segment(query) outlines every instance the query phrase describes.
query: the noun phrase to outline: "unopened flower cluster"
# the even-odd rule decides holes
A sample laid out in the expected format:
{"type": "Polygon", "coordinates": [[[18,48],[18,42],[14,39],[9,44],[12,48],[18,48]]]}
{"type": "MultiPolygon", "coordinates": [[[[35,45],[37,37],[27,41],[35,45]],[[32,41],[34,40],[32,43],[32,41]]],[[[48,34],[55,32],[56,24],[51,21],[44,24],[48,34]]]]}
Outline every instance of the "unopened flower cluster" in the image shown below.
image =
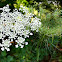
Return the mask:
{"type": "Polygon", "coordinates": [[[20,6],[19,10],[15,9],[14,8],[13,12],[10,11],[9,6],[10,5],[7,5],[2,8],[0,8],[0,9],[2,12],[0,14],[0,38],[2,41],[3,42],[0,41],[0,46],[2,51],[4,51],[6,49],[8,51],[10,51],[10,48],[9,48],[12,44],[13,40],[14,42],[14,39],[17,44],[15,44],[15,46],[17,49],[19,45],[21,48],[25,47],[23,46],[28,44],[28,42],[25,42],[25,38],[27,38],[28,37],[29,39],[29,35],[33,35],[34,34],[30,32],[35,30],[37,33],[39,31],[39,27],[41,27],[41,22],[38,20],[41,20],[36,17],[33,17],[33,14],[28,12],[28,11],[27,7],[23,6],[20,6]],[[5,37],[9,37],[7,38],[5,40],[5,37]],[[21,11],[22,11],[22,12],[21,13],[21,11]]]}

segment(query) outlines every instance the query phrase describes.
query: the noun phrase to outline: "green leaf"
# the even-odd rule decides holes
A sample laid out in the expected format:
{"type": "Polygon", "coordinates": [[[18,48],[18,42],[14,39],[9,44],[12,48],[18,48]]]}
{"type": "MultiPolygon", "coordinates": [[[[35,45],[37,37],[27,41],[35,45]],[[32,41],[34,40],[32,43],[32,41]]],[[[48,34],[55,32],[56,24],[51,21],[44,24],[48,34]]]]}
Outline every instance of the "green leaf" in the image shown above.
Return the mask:
{"type": "Polygon", "coordinates": [[[7,58],[7,62],[9,62],[13,61],[13,57],[12,56],[8,56],[7,58]]]}
{"type": "Polygon", "coordinates": [[[2,51],[1,54],[2,56],[6,56],[7,55],[6,51],[2,51]]]}

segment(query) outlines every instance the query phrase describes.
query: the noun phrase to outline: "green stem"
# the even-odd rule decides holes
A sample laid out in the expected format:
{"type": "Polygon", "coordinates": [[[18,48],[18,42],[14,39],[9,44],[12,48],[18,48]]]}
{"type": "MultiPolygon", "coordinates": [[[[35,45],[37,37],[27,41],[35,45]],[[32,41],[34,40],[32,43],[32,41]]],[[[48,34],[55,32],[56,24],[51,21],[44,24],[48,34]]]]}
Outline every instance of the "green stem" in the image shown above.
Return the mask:
{"type": "Polygon", "coordinates": [[[54,35],[52,35],[52,42],[53,44],[54,36],[54,35]]]}

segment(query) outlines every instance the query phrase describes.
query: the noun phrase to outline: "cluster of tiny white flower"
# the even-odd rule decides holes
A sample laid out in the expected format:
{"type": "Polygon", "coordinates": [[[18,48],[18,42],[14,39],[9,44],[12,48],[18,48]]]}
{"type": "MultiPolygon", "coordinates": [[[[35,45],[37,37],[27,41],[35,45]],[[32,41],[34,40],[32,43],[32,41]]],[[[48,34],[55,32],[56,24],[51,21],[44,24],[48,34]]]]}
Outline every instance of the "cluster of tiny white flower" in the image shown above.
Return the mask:
{"type": "Polygon", "coordinates": [[[30,36],[28,35],[33,35],[33,33],[31,33],[31,29],[32,30],[34,31],[35,29],[37,33],[39,29],[40,26],[41,28],[41,22],[38,20],[41,20],[35,17],[33,19],[33,14],[28,12],[27,8],[26,10],[27,7],[20,6],[20,7],[19,11],[17,9],[14,9],[13,12],[10,12],[9,5],[7,5],[2,8],[0,8],[1,11],[2,9],[2,13],[0,13],[0,38],[2,41],[1,43],[0,41],[0,46],[2,51],[4,51],[6,49],[8,51],[10,51],[10,48],[9,48],[12,44],[12,43],[14,40],[17,44],[15,46],[17,49],[19,45],[22,49],[24,47],[24,43],[26,45],[29,43],[27,42],[23,42],[26,40],[24,39],[30,36]],[[21,13],[23,12],[19,12],[21,11],[23,11],[24,14],[21,13]],[[7,38],[5,40],[5,37],[9,37],[7,38]]]}

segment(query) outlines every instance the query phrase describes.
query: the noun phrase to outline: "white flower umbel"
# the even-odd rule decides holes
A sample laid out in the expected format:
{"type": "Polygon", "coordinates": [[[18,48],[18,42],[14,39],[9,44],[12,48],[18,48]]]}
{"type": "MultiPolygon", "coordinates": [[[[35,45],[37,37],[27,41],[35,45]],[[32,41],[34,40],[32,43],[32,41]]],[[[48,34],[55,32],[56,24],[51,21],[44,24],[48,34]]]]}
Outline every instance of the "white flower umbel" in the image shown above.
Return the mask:
{"type": "Polygon", "coordinates": [[[13,10],[13,12],[10,12],[9,5],[7,5],[2,8],[0,8],[1,11],[2,9],[2,13],[0,13],[0,38],[2,41],[2,43],[0,43],[1,50],[4,51],[6,49],[8,51],[10,51],[10,48],[9,47],[13,44],[11,43],[16,42],[15,46],[17,49],[19,45],[22,49],[24,46],[24,45],[28,45],[28,42],[25,42],[25,38],[29,37],[29,35],[33,35],[33,33],[31,33],[31,29],[32,31],[36,30],[36,32],[38,32],[40,27],[41,27],[41,22],[38,20],[41,20],[35,17],[34,18],[32,13],[29,13],[28,8],[24,6],[20,6],[19,11],[18,10],[16,9],[13,10]],[[21,11],[25,14],[22,14],[20,11],[21,11]]]}

